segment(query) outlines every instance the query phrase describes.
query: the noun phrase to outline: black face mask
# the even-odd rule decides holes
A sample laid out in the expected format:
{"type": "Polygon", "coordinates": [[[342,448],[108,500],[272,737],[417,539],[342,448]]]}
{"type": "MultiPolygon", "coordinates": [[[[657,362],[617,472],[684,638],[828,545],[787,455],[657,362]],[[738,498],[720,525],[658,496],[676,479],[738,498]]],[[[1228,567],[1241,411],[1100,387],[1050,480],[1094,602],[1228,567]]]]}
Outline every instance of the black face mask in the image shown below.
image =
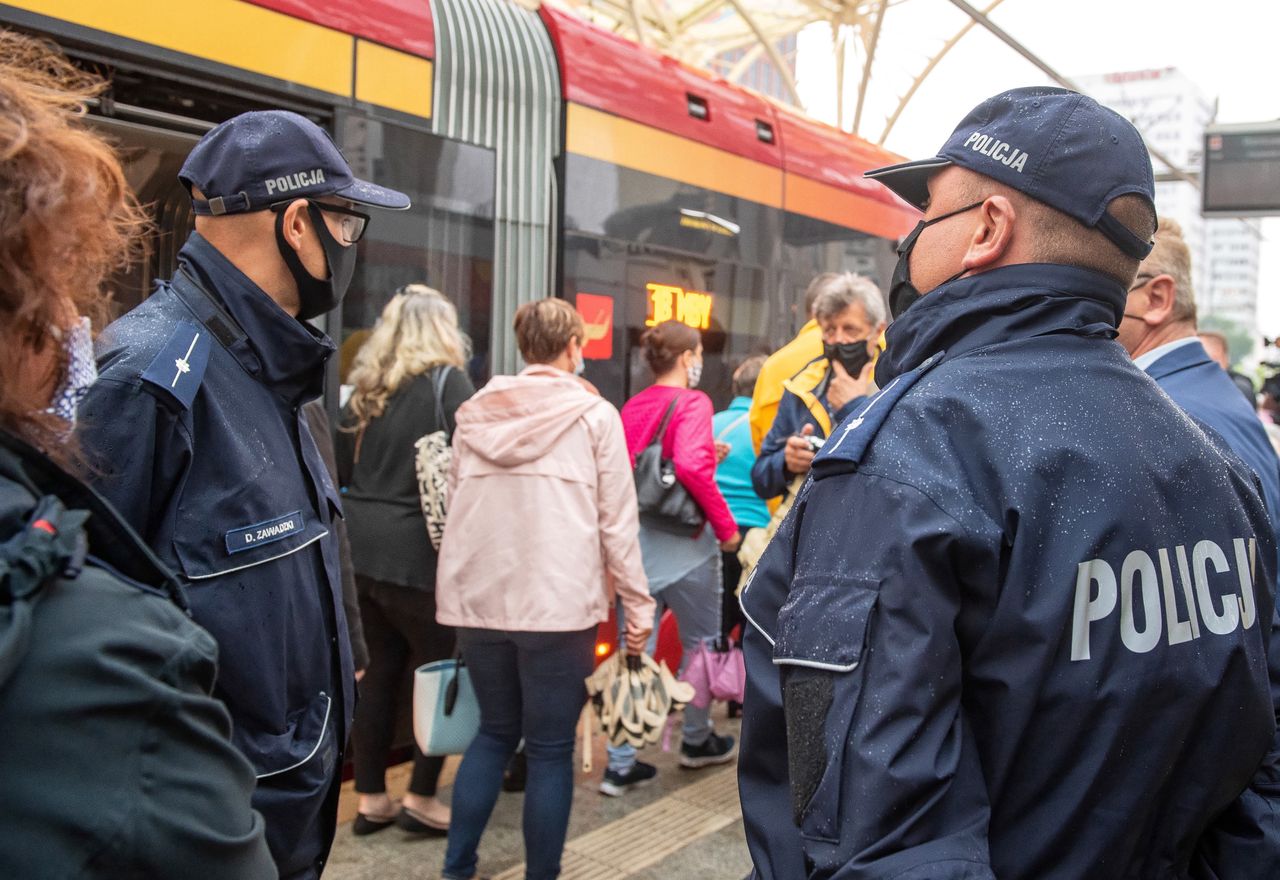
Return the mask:
{"type": "Polygon", "coordinates": [[[298,288],[300,308],[297,316],[299,320],[308,320],[327,313],[341,303],[353,277],[357,256],[357,248],[353,245],[345,246],[336,240],[330,232],[320,209],[309,203],[307,207],[325,256],[329,274],[327,278],[319,279],[310,274],[284,236],[284,211],[278,212],[275,229],[278,248],[298,288]]]}
{"type": "Polygon", "coordinates": [[[823,355],[832,363],[839,362],[850,376],[857,378],[871,358],[867,348],[867,340],[859,340],[854,342],[842,343],[823,343],[823,355]]]}
{"type": "MultiPolygon", "coordinates": [[[[985,203],[986,199],[927,221],[921,220],[908,236],[902,241],[897,250],[899,258],[892,276],[889,293],[889,307],[892,316],[895,320],[923,295],[910,281],[909,257],[920,234],[928,226],[978,207],[985,203]]],[[[939,286],[956,280],[968,271],[962,268],[959,272],[942,282],[939,286]]]]}

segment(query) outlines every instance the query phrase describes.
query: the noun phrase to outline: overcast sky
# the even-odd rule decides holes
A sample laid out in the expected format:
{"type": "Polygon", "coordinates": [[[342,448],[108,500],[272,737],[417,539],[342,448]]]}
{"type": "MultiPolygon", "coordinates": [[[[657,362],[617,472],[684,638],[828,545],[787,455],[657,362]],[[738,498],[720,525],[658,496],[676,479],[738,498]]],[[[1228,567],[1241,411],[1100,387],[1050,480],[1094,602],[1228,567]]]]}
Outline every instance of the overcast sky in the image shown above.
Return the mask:
{"type": "MultiPolygon", "coordinates": [[[[1277,41],[1280,37],[1280,4],[1270,0],[1200,0],[1005,0],[990,17],[1064,76],[1176,66],[1219,103],[1218,122],[1252,122],[1280,119],[1280,79],[1277,61],[1277,41]]],[[[1016,86],[1051,83],[1042,72],[978,25],[948,54],[919,89],[887,139],[885,146],[912,159],[934,154],[966,111],[988,96],[1016,86]]],[[[861,127],[863,136],[877,142],[889,115],[915,75],[941,44],[968,20],[949,0],[898,0],[886,14],[861,127]]],[[[801,35],[797,76],[811,113],[834,122],[834,65],[830,62],[829,29],[817,25],[801,35]]],[[[1280,219],[1264,220],[1259,295],[1259,329],[1270,336],[1280,335],[1280,219]]],[[[990,0],[970,0],[976,8],[984,8],[990,0]]]]}

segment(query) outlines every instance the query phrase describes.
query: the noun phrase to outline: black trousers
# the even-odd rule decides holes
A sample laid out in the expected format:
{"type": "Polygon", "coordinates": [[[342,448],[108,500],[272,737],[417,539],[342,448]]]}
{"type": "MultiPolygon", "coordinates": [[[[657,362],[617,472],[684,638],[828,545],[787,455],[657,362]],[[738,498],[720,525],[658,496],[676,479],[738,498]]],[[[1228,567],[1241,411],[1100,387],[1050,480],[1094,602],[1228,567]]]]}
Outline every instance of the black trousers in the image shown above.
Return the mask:
{"type": "Polygon", "coordinates": [[[742,566],[738,559],[736,552],[722,552],[722,568],[723,580],[721,626],[721,634],[726,637],[735,627],[744,623],[744,616],[741,610],[737,589],[742,573],[742,566]]]}
{"type": "MultiPolygon", "coordinates": [[[[370,658],[368,669],[362,680],[352,728],[356,791],[363,794],[385,793],[385,769],[395,733],[398,712],[411,713],[411,702],[403,699],[414,670],[424,663],[454,657],[455,630],[436,622],[435,593],[355,575],[364,632],[370,658]]],[[[426,757],[413,745],[413,770],[408,791],[424,797],[434,796],[444,757],[426,757]]]]}

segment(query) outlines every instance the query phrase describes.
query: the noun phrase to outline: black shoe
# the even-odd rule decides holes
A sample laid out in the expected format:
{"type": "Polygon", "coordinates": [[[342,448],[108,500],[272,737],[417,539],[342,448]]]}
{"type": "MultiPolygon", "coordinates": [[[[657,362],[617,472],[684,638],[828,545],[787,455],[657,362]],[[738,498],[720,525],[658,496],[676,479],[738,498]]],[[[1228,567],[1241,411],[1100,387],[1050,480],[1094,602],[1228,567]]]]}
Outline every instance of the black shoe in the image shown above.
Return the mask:
{"type": "Polygon", "coordinates": [[[691,746],[681,743],[680,766],[687,768],[694,769],[712,765],[726,763],[732,761],[735,756],[735,739],[731,736],[720,736],[712,732],[705,741],[697,746],[691,746]]]}
{"type": "Polygon", "coordinates": [[[643,762],[637,761],[626,773],[607,769],[599,788],[600,793],[613,797],[623,796],[630,789],[640,787],[652,781],[657,776],[657,769],[653,766],[643,762]]]}
{"type": "Polygon", "coordinates": [[[375,833],[396,824],[396,817],[388,818],[374,818],[358,812],[352,828],[353,833],[357,836],[363,836],[375,833]]]}
{"type": "Polygon", "coordinates": [[[410,833],[427,836],[446,836],[448,832],[448,825],[442,826],[426,821],[426,817],[418,813],[410,811],[407,807],[403,807],[393,822],[403,830],[410,833]]]}

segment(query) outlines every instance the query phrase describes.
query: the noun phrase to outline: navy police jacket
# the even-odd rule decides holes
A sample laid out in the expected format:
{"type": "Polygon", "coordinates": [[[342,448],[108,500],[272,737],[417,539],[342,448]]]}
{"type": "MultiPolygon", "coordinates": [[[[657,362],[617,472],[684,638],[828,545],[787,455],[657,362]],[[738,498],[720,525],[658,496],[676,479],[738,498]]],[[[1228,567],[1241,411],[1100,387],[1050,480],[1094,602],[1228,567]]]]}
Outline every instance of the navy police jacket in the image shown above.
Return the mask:
{"type": "Polygon", "coordinates": [[[1054,265],[1018,265],[951,282],[923,297],[891,326],[876,378],[881,389],[832,432],[792,510],[743,591],[748,675],[739,786],[756,877],[858,880],[1071,880],[1275,877],[1277,873],[1275,694],[1280,668],[1269,662],[1274,616],[1275,546],[1253,476],[1237,458],[1173,404],[1113,340],[1126,295],[1123,286],[1089,271],[1054,265]]]}
{"type": "Polygon", "coordinates": [[[216,692],[233,716],[233,741],[251,762],[259,779],[253,802],[266,821],[267,839],[282,876],[310,869],[326,855],[332,833],[334,809],[327,796],[339,770],[354,698],[353,670],[342,602],[339,562],[332,521],[340,512],[338,496],[299,408],[320,393],[324,364],[335,347],[325,335],[288,315],[197,233],[181,249],[176,277],[104,331],[98,342],[99,379],[80,408],[81,434],[100,475],[99,488],[161,559],[181,575],[195,619],[218,640],[220,660],[216,692]]]}

